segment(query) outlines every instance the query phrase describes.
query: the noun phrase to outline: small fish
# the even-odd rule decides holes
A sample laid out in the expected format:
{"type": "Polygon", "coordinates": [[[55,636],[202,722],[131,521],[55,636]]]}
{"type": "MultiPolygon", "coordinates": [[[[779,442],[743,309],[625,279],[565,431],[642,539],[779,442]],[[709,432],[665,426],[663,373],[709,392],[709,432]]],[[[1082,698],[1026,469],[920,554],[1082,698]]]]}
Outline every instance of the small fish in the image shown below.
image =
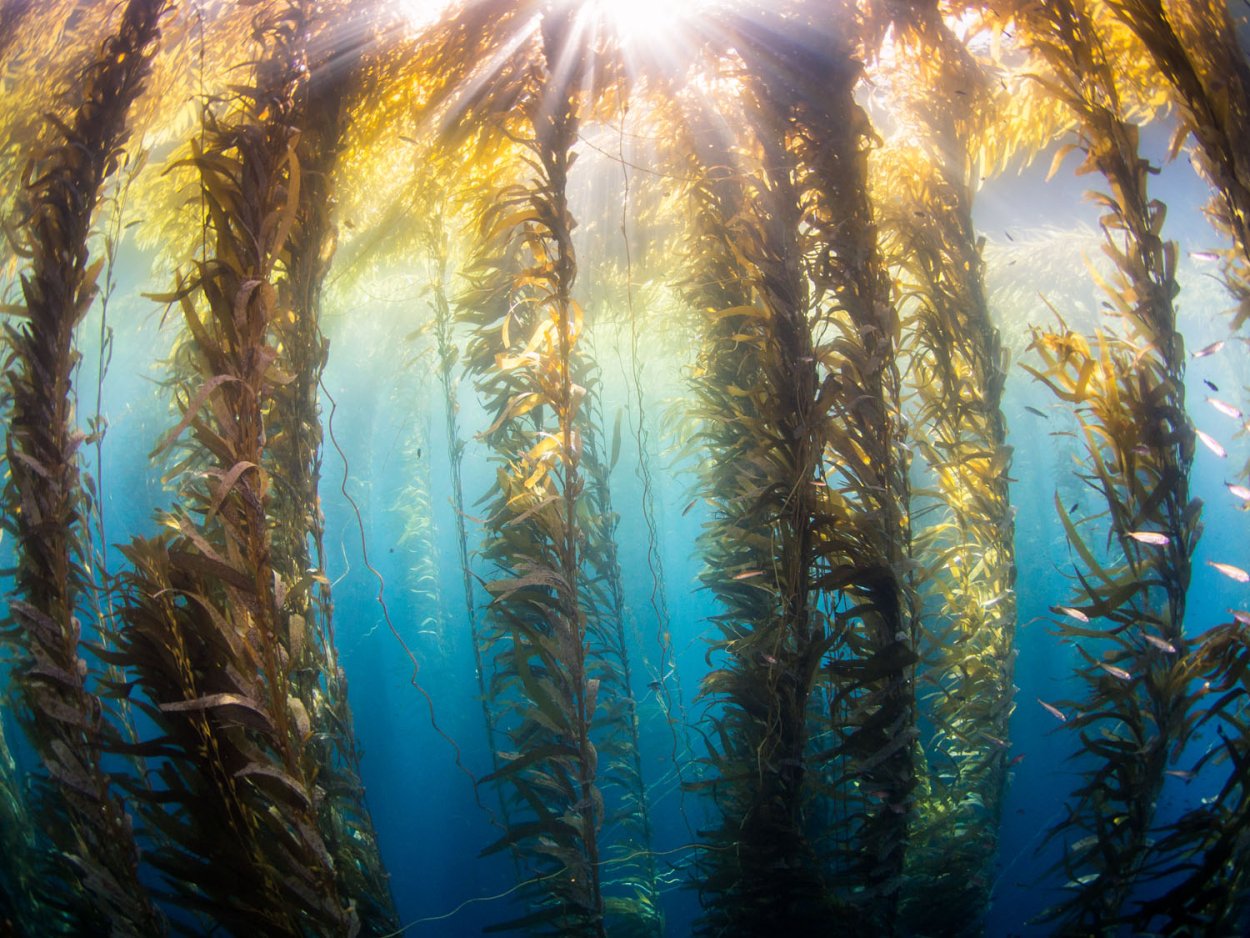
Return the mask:
{"type": "Polygon", "coordinates": [[[1219,393],[1220,388],[1208,379],[1203,379],[1203,382],[1206,387],[1214,392],[1219,393]]]}
{"type": "Polygon", "coordinates": [[[1014,242],[1014,239],[1010,232],[1004,229],[1004,234],[1009,241],[1014,242]]]}
{"type": "Polygon", "coordinates": [[[980,732],[982,737],[996,746],[996,747],[1006,749],[1009,744],[1004,740],[998,737],[985,732],[980,732]]]}
{"type": "Polygon", "coordinates": [[[989,609],[1001,602],[1013,593],[1014,591],[1009,589],[990,599],[982,603],[982,608],[989,609]]]}
{"type": "Polygon", "coordinates": [[[1246,583],[1250,582],[1250,573],[1238,567],[1228,564],[1207,560],[1207,564],[1226,576],[1240,583],[1246,583]]]}
{"type": "Polygon", "coordinates": [[[1242,610],[1228,609],[1229,612],[1238,623],[1245,625],[1250,626],[1250,613],[1242,610]]]}
{"type": "Polygon", "coordinates": [[[1175,654],[1177,650],[1173,644],[1159,637],[1148,634],[1143,634],[1143,638],[1150,644],[1163,652],[1171,654],[1175,654]]]}
{"type": "Polygon", "coordinates": [[[1226,483],[1225,484],[1230,493],[1243,501],[1250,501],[1250,488],[1238,484],[1226,483]]]}
{"type": "Polygon", "coordinates": [[[1009,763],[1009,767],[1013,767],[1021,763],[1025,758],[1025,754],[1022,753],[1012,758],[1009,763]]]}
{"type": "Polygon", "coordinates": [[[1219,399],[1208,396],[1205,399],[1212,407],[1222,414],[1236,420],[1242,419],[1243,415],[1241,411],[1235,407],[1219,399]]]}
{"type": "Polygon", "coordinates": [[[1212,452],[1219,458],[1227,458],[1227,452],[1219,442],[1202,430],[1195,430],[1196,437],[1212,452]]]}
{"type": "Polygon", "coordinates": [[[771,666],[774,666],[778,664],[778,659],[771,655],[762,652],[760,656],[762,661],[771,666]]]}
{"type": "Polygon", "coordinates": [[[1025,410],[1043,419],[1049,419],[1048,415],[1039,409],[1030,405],[1026,405],[1025,410]]]}
{"type": "Polygon", "coordinates": [[[1129,537],[1141,543],[1153,546],[1165,546],[1170,543],[1170,538],[1166,535],[1158,532],[1138,531],[1128,532],[1129,537]]]}
{"type": "Polygon", "coordinates": [[[1080,508],[1079,502],[1074,502],[1070,508],[1068,509],[1068,513],[1071,514],[1076,513],[1080,508]]]}
{"type": "Polygon", "coordinates": [[[1067,606],[1055,606],[1050,608],[1052,612],[1061,613],[1086,624],[1090,621],[1089,616],[1079,609],[1067,606]]]}
{"type": "Polygon", "coordinates": [[[662,685],[659,680],[649,682],[647,686],[650,690],[658,692],[662,689],[662,685]]]}
{"type": "Polygon", "coordinates": [[[1222,350],[1225,344],[1225,340],[1218,340],[1193,353],[1192,356],[1195,359],[1203,358],[1217,353],[1222,350]]]}
{"type": "Polygon", "coordinates": [[[1037,698],[1037,702],[1049,713],[1061,722],[1067,722],[1067,718],[1065,714],[1055,706],[1046,702],[1040,698],[1037,698]]]}
{"type": "Polygon", "coordinates": [[[1216,252],[1208,251],[1190,251],[1190,257],[1197,261],[1208,262],[1212,262],[1218,260],[1219,256],[1216,252]]]}
{"type": "Polygon", "coordinates": [[[1164,774],[1189,782],[1195,777],[1195,773],[1191,771],[1181,770],[1165,770],[1164,774]]]}
{"type": "Polygon", "coordinates": [[[693,508],[699,499],[695,498],[690,501],[684,508],[681,513],[683,517],[687,515],[693,508]]]}
{"type": "Polygon", "coordinates": [[[1132,675],[1126,670],[1117,666],[1103,662],[1099,662],[1099,666],[1109,674],[1119,680],[1128,681],[1132,680],[1132,675]]]}
{"type": "Polygon", "coordinates": [[[743,571],[733,576],[733,581],[738,581],[762,575],[763,571],[758,569],[743,571]]]}

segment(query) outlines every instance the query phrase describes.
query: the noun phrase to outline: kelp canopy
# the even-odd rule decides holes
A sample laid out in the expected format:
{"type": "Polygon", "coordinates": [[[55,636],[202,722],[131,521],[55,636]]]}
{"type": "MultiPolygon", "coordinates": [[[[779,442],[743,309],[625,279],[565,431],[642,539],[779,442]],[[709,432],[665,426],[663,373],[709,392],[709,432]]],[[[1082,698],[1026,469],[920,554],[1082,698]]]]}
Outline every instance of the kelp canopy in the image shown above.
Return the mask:
{"type": "Polygon", "coordinates": [[[1250,66],[1235,9],[1202,0],[656,2],[652,0],[249,0],[0,0],[0,115],[4,618],[0,626],[0,934],[396,935],[420,929],[571,935],[971,935],[1035,927],[1064,934],[1238,934],[1250,931],[1250,562],[1246,557],[1245,349],[1250,290],[1250,66]],[[1047,232],[1026,186],[1061,185],[1070,153],[1096,214],[1047,232]]]}

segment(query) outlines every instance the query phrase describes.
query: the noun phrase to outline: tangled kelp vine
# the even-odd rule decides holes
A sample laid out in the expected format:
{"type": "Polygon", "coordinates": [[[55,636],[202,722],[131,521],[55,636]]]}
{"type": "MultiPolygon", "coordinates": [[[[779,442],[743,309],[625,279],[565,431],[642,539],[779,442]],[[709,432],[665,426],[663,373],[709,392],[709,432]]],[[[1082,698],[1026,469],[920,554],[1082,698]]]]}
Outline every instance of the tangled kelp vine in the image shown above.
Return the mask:
{"type": "MultiPolygon", "coordinates": [[[[704,887],[712,896],[706,928],[750,935],[778,926],[818,927],[836,913],[852,931],[894,929],[914,780],[915,711],[911,669],[916,659],[909,565],[907,465],[901,452],[895,360],[898,326],[879,253],[867,188],[868,119],[851,96],[859,75],[847,33],[800,10],[786,10],[790,18],[732,19],[744,111],[721,119],[751,129],[738,144],[737,176],[724,174],[728,159],[713,158],[694,192],[699,217],[694,299],[710,318],[699,389],[713,461],[706,490],[718,517],[703,544],[712,571],[704,578],[727,609],[718,619],[724,661],[703,684],[727,706],[709,750],[715,777],[709,784],[723,815],[704,887]]],[[[834,23],[852,23],[852,10],[843,9],[834,23]]],[[[716,143],[695,141],[716,158],[716,143]]]]}
{"type": "Polygon", "coordinates": [[[94,300],[103,259],[92,260],[87,244],[105,181],[118,168],[128,137],[127,115],[144,88],[166,0],[130,0],[122,10],[118,26],[82,77],[81,103],[67,122],[53,118],[52,140],[27,163],[18,249],[29,261],[22,278],[22,320],[7,327],[6,391],[11,400],[4,527],[16,537],[18,562],[8,616],[0,638],[17,653],[13,679],[20,699],[19,718],[47,773],[37,809],[56,860],[48,860],[50,883],[40,889],[40,927],[58,931],[148,935],[163,932],[163,918],[138,882],[139,855],[131,821],[102,764],[103,751],[118,738],[88,680],[89,668],[79,641],[83,591],[91,589],[86,518],[89,508],[79,472],[78,451],[85,436],[74,425],[75,330],[94,300]]]}
{"type": "Polygon", "coordinates": [[[1007,777],[1016,612],[1013,517],[1007,488],[1011,457],[1001,405],[1008,363],[987,306],[979,241],[973,225],[972,204],[979,163],[976,156],[990,101],[985,77],[941,17],[936,3],[909,4],[904,15],[887,3],[885,25],[893,26],[889,66],[881,62],[877,73],[893,83],[901,136],[917,142],[887,146],[877,163],[888,253],[898,267],[916,408],[914,438],[931,475],[929,493],[941,513],[917,538],[916,559],[923,564],[927,609],[922,638],[924,711],[935,727],[924,743],[929,765],[918,803],[907,870],[908,928],[924,934],[977,934],[991,895],[995,852],[1007,777]]]}
{"type": "Polygon", "coordinates": [[[1110,281],[1103,284],[1112,306],[1107,321],[1092,342],[1064,327],[1062,332],[1035,331],[1033,346],[1044,366],[1028,369],[1075,408],[1087,460],[1080,477],[1104,497],[1109,512],[1109,555],[1100,561],[1088,546],[1090,517],[1075,523],[1058,499],[1056,506],[1081,565],[1075,572],[1076,596],[1056,627],[1085,660],[1079,672],[1089,695],[1068,720],[1095,764],[1055,834],[1075,833],[1080,839],[1069,845],[1062,865],[1076,885],[1071,896],[1048,913],[1064,929],[1105,933],[1127,920],[1123,909],[1147,861],[1155,809],[1167,766],[1184,744],[1192,722],[1184,611],[1193,553],[1200,533],[1200,503],[1189,496],[1189,474],[1195,437],[1185,414],[1183,345],[1174,315],[1176,244],[1160,239],[1166,207],[1147,193],[1151,165],[1138,152],[1138,127],[1126,119],[1107,47],[1085,0],[1063,0],[1051,4],[1021,4],[1014,17],[1024,43],[1049,69],[1040,80],[1075,116],[1086,169],[1102,173],[1110,192],[1094,196],[1103,208],[1104,251],[1116,267],[1110,281]]]}
{"type": "Polygon", "coordinates": [[[199,175],[206,251],[173,296],[186,322],[187,340],[178,354],[184,376],[177,391],[182,418],[160,445],[167,448],[188,426],[192,432],[177,468],[183,504],[164,519],[171,531],[158,539],[136,539],[125,551],[135,569],[126,576],[125,618],[118,659],[131,668],[147,699],[141,705],[161,734],[135,748],[159,759],[160,789],[136,792],[149,823],[163,834],[152,859],[175,886],[175,902],[241,933],[262,929],[273,935],[353,934],[361,925],[354,899],[340,890],[366,876],[363,912],[388,920],[365,869],[337,869],[327,845],[336,841],[318,826],[337,801],[319,789],[321,744],[314,744],[312,717],[299,695],[307,636],[301,613],[309,583],[284,580],[269,528],[273,503],[265,427],[279,386],[290,382],[271,336],[280,316],[314,315],[311,309],[285,309],[278,299],[297,287],[292,233],[300,224],[302,176],[298,150],[311,4],[294,2],[257,13],[254,36],[261,54],[251,86],[239,86],[222,117],[206,106],[202,135],[191,146],[190,162],[199,175]],[[275,286],[281,268],[289,280],[281,294],[275,286]]]}
{"type": "Polygon", "coordinates": [[[594,390],[577,382],[584,313],[572,294],[576,268],[566,187],[581,115],[585,48],[578,44],[577,11],[563,4],[545,6],[537,30],[508,80],[472,105],[497,116],[501,131],[524,155],[530,178],[486,192],[478,216],[481,250],[466,272],[471,287],[460,299],[460,317],[475,329],[466,357],[493,422],[483,435],[500,459],[497,491],[491,499],[482,553],[502,575],[485,585],[492,598],[486,613],[484,638],[494,661],[489,690],[493,724],[516,748],[488,778],[511,786],[513,802],[504,836],[487,851],[511,848],[533,875],[523,883],[530,912],[503,927],[527,927],[561,935],[658,934],[662,926],[653,883],[632,875],[615,891],[604,873],[607,862],[645,869],[631,859],[648,849],[635,839],[635,814],[646,807],[629,736],[637,727],[620,638],[620,618],[609,605],[614,550],[607,550],[605,520],[594,518],[585,485],[595,477],[595,450],[587,444],[587,398],[594,390]]]}

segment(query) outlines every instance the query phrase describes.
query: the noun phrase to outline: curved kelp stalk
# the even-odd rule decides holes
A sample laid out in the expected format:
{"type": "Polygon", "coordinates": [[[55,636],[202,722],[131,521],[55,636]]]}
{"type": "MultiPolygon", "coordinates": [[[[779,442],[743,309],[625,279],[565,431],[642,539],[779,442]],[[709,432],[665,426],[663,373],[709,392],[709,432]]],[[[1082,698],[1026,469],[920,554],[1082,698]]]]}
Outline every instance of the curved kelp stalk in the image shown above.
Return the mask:
{"type": "Polygon", "coordinates": [[[295,156],[299,174],[298,203],[285,250],[283,275],[276,282],[278,315],[272,319],[272,340],[279,353],[272,371],[272,402],[266,421],[265,469],[270,473],[271,560],[278,582],[285,588],[292,689],[311,721],[312,733],[305,751],[305,772],[326,794],[319,807],[320,830],[333,859],[341,894],[354,898],[364,934],[393,933],[399,923],[359,775],[360,755],[355,741],[345,679],[335,647],[330,586],[325,574],[324,521],[319,494],[323,443],[318,388],[328,355],[328,343],[320,329],[322,288],[333,257],[336,235],[330,215],[334,200],[334,176],[351,99],[362,69],[361,56],[370,32],[342,6],[336,10],[320,4],[317,17],[333,22],[308,38],[308,76],[295,104],[300,130],[295,156]]]}
{"type": "Polygon", "coordinates": [[[894,57],[901,67],[899,108],[915,146],[892,145],[879,158],[886,244],[908,312],[904,325],[911,357],[910,382],[918,408],[912,430],[933,482],[928,495],[942,510],[940,518],[917,536],[916,558],[924,567],[925,599],[942,613],[926,616],[922,637],[924,710],[934,729],[924,742],[929,770],[917,806],[908,860],[905,908],[909,931],[931,935],[979,934],[989,902],[1008,766],[1008,726],[1012,705],[1016,610],[1013,518],[1007,482],[1012,457],[1000,404],[1008,365],[986,302],[979,242],[971,217],[978,164],[973,155],[985,122],[986,88],[973,60],[943,22],[936,3],[908,5],[905,19],[895,21],[894,57]]]}
{"type": "Polygon", "coordinates": [[[649,886],[635,893],[627,883],[613,890],[604,866],[646,847],[613,835],[607,800],[629,758],[618,731],[622,706],[632,719],[624,677],[614,654],[618,639],[598,584],[607,559],[590,537],[590,501],[586,493],[586,389],[576,383],[583,312],[571,295],[576,270],[566,189],[579,122],[583,48],[577,44],[575,9],[559,5],[545,10],[538,35],[527,39],[528,54],[514,70],[514,86],[494,101],[511,105],[501,123],[529,171],[528,180],[483,193],[480,252],[466,273],[472,286],[461,299],[461,319],[475,327],[466,358],[494,424],[482,434],[499,458],[498,489],[492,499],[481,553],[503,574],[486,585],[493,599],[484,616],[484,635],[494,666],[488,692],[497,730],[508,735],[515,751],[500,754],[503,766],[487,778],[507,785],[513,794],[505,835],[485,852],[511,848],[532,875],[523,883],[529,914],[493,929],[528,928],[560,935],[658,934],[662,925],[649,886]]]}
{"type": "Polygon", "coordinates": [[[157,788],[135,792],[147,820],[161,835],[152,859],[174,888],[173,901],[241,935],[351,935],[360,928],[354,904],[339,888],[356,873],[338,870],[318,826],[323,812],[338,807],[319,787],[312,716],[300,698],[302,643],[311,640],[299,621],[303,599],[275,566],[267,425],[278,387],[293,380],[279,367],[280,351],[270,339],[276,321],[294,312],[280,304],[275,282],[293,269],[293,232],[300,221],[302,174],[297,154],[310,4],[292,2],[258,12],[253,33],[261,54],[252,84],[240,86],[222,118],[208,109],[188,161],[199,173],[205,217],[205,254],[179,283],[174,299],[187,325],[176,398],[183,417],[157,447],[166,450],[189,428],[175,468],[183,504],[162,519],[169,531],[157,539],[137,539],[123,550],[134,568],[123,576],[125,587],[119,654],[146,698],[139,702],[160,735],[135,747],[156,762],[157,788]]]}
{"type": "Polygon", "coordinates": [[[1017,33],[1029,50],[1049,67],[1050,75],[1040,79],[1077,119],[1085,169],[1102,173],[1110,192],[1092,196],[1103,208],[1104,252],[1115,266],[1104,286],[1113,320],[1090,341],[1060,323],[1061,332],[1035,330],[1033,344],[1042,366],[1027,369],[1075,409],[1086,459],[1079,476],[1106,500],[1109,550],[1101,559],[1088,546],[1097,515],[1075,522],[1056,496],[1056,507],[1077,558],[1074,599],[1056,610],[1058,633],[1078,650],[1086,699],[1060,705],[1092,766],[1052,836],[1075,836],[1062,861],[1071,881],[1071,895],[1046,913],[1066,933],[1109,934],[1126,920],[1125,906],[1149,859],[1155,808],[1167,768],[1191,733],[1188,652],[1183,619],[1193,551],[1200,533],[1200,503],[1188,496],[1195,437],[1185,414],[1183,341],[1174,322],[1176,246],[1159,238],[1166,207],[1146,192],[1151,165],[1139,155],[1137,125],[1125,122],[1104,46],[1084,0],[1062,0],[1016,10],[1017,33]]]}
{"type": "MultiPolygon", "coordinates": [[[[696,302],[709,312],[699,391],[713,453],[706,484],[716,519],[704,540],[708,583],[728,611],[718,617],[724,663],[705,680],[704,690],[726,704],[711,744],[712,791],[725,818],[709,857],[707,933],[759,934],[770,928],[820,928],[835,920],[850,932],[889,933],[894,927],[914,777],[915,712],[910,671],[916,659],[909,584],[906,462],[898,448],[896,326],[866,190],[868,120],[851,96],[860,73],[846,36],[796,13],[792,19],[734,20],[733,46],[740,53],[745,116],[726,115],[726,123],[749,126],[741,178],[727,175],[715,144],[698,142],[712,173],[696,191],[696,302]]],[[[830,14],[839,29],[852,20],[830,14]]]]}
{"type": "Polygon", "coordinates": [[[122,9],[117,29],[82,76],[81,102],[67,121],[56,120],[51,140],[28,162],[18,248],[27,258],[20,322],[5,327],[8,350],[5,381],[11,401],[4,527],[15,536],[18,569],[1,638],[15,653],[14,681],[20,722],[48,774],[36,809],[53,850],[68,865],[81,890],[65,883],[60,922],[39,922],[39,927],[105,934],[158,934],[164,922],[138,878],[139,855],[130,819],[101,762],[102,751],[118,738],[97,696],[88,685],[89,665],[80,655],[79,608],[89,584],[88,503],[80,476],[78,450],[85,437],[75,426],[73,374],[79,359],[74,334],[96,295],[102,259],[91,261],[87,243],[106,179],[116,170],[128,139],[127,114],[144,88],[166,0],[131,0],[122,9]]]}

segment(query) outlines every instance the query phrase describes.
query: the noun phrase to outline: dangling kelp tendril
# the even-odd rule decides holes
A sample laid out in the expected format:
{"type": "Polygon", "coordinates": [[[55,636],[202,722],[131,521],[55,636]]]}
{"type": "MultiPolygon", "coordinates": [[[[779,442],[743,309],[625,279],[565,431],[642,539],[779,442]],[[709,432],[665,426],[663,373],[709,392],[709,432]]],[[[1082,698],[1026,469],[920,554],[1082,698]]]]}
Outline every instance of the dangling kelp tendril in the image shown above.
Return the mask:
{"type": "Polygon", "coordinates": [[[1095,766],[1074,793],[1068,814],[1052,835],[1076,834],[1079,840],[1067,845],[1063,866],[1074,884],[1073,894],[1047,913],[1066,929],[1108,933],[1124,920],[1124,906],[1148,859],[1155,806],[1168,765],[1188,737],[1191,722],[1183,620],[1192,554],[1200,532],[1199,503],[1188,496],[1194,438],[1184,411],[1184,353],[1174,314],[1176,247],[1160,238],[1166,207],[1147,193],[1150,164],[1138,154],[1138,126],[1126,122],[1105,46],[1085,0],[1064,0],[1043,4],[1021,4],[1014,12],[1021,41],[1049,70],[1039,80],[1072,111],[1087,169],[1101,172],[1110,192],[1092,196],[1103,209],[1104,252],[1115,267],[1104,287],[1110,302],[1109,321],[1092,342],[1064,327],[1058,332],[1035,331],[1033,345],[1043,364],[1027,369],[1075,409],[1086,456],[1081,478],[1107,501],[1110,551],[1100,560],[1090,548],[1089,522],[1075,522],[1056,497],[1056,507],[1077,557],[1076,595],[1056,625],[1084,660],[1079,672],[1089,697],[1073,703],[1068,725],[1080,733],[1082,747],[1095,766]]]}
{"type": "Polygon", "coordinates": [[[206,106],[203,133],[191,145],[190,163],[200,176],[207,253],[181,281],[173,298],[184,318],[188,337],[179,353],[183,377],[176,387],[182,418],[157,449],[168,448],[189,427],[176,473],[183,504],[163,519],[170,531],[158,539],[133,541],[125,551],[134,568],[127,576],[120,656],[132,669],[158,736],[138,749],[159,760],[160,790],[136,792],[149,823],[163,835],[152,859],[175,887],[174,900],[237,933],[351,935],[359,926],[356,912],[340,892],[334,862],[318,826],[326,796],[318,786],[312,718],[298,694],[302,642],[309,640],[298,620],[305,600],[277,567],[270,527],[273,496],[266,426],[277,386],[290,382],[271,338],[276,320],[294,312],[280,304],[275,284],[282,270],[292,275],[292,232],[300,222],[302,176],[298,153],[301,92],[307,79],[305,39],[310,29],[309,4],[293,2],[260,9],[253,24],[259,56],[252,84],[238,87],[222,117],[206,106]]]}
{"type": "Polygon", "coordinates": [[[908,858],[905,910],[911,931],[932,935],[979,934],[990,898],[996,843],[1007,776],[1015,616],[1014,526],[1006,481],[1011,459],[1000,403],[1008,366],[985,299],[979,243],[972,224],[972,196],[978,166],[973,156],[984,122],[987,93],[975,63],[940,18],[937,3],[907,5],[905,18],[893,20],[895,71],[882,79],[900,78],[895,101],[905,128],[918,145],[892,144],[877,161],[887,251],[898,270],[911,357],[910,380],[918,410],[913,421],[915,441],[928,466],[933,486],[926,494],[941,507],[940,519],[917,536],[916,557],[925,567],[926,599],[943,613],[926,616],[922,636],[924,704],[934,730],[925,743],[929,770],[918,802],[908,858]]]}
{"type": "Polygon", "coordinates": [[[276,281],[278,315],[272,318],[271,335],[279,354],[273,366],[272,402],[266,421],[265,469],[269,472],[272,564],[279,581],[285,584],[292,689],[310,719],[312,732],[305,756],[307,776],[326,793],[319,807],[320,831],[332,856],[341,894],[352,897],[365,934],[391,933],[399,925],[359,774],[359,762],[345,680],[335,648],[330,589],[325,575],[324,520],[319,493],[323,444],[318,388],[328,355],[328,344],[320,329],[322,287],[333,256],[335,236],[330,213],[334,200],[334,178],[350,101],[362,67],[361,55],[369,31],[351,15],[347,5],[318,5],[324,26],[309,41],[308,79],[300,89],[296,106],[302,118],[295,156],[299,167],[299,200],[285,251],[282,276],[276,281]]]}
{"type": "Polygon", "coordinates": [[[106,179],[116,171],[128,138],[127,115],[145,85],[161,19],[167,10],[166,0],[130,0],[121,10],[119,26],[81,77],[81,103],[64,122],[54,118],[51,138],[26,165],[17,247],[28,259],[22,278],[22,320],[5,328],[9,353],[5,380],[11,401],[4,527],[15,536],[18,557],[15,585],[0,638],[16,652],[14,675],[23,726],[48,775],[39,810],[54,850],[72,869],[81,891],[66,883],[61,891],[63,920],[40,922],[38,927],[121,934],[158,934],[163,920],[138,881],[138,857],[131,822],[101,764],[101,750],[118,738],[87,682],[88,664],[80,655],[79,617],[85,589],[90,588],[86,493],[82,489],[77,452],[85,437],[75,426],[73,373],[78,360],[74,333],[94,300],[103,260],[89,257],[88,238],[106,179]]]}
{"type": "MultiPolygon", "coordinates": [[[[613,832],[605,799],[629,757],[618,732],[620,708],[630,695],[614,650],[619,640],[597,584],[609,560],[589,536],[584,443],[587,389],[576,382],[583,314],[571,291],[576,271],[566,190],[578,125],[585,50],[576,42],[576,9],[553,3],[543,12],[539,33],[525,41],[526,55],[515,68],[513,83],[495,89],[494,105],[512,103],[500,119],[531,173],[528,180],[488,191],[479,219],[480,251],[467,273],[471,286],[461,300],[461,318],[475,329],[466,358],[494,422],[483,435],[501,460],[482,552],[503,575],[486,585],[492,597],[483,634],[495,664],[489,687],[496,729],[509,734],[515,751],[502,754],[504,763],[490,778],[511,787],[514,799],[505,835],[488,852],[511,847],[536,874],[526,891],[530,913],[497,928],[535,928],[546,934],[658,933],[660,922],[649,888],[613,891],[601,873],[613,832]]],[[[614,848],[631,853],[640,846],[617,839],[614,848]]]]}

